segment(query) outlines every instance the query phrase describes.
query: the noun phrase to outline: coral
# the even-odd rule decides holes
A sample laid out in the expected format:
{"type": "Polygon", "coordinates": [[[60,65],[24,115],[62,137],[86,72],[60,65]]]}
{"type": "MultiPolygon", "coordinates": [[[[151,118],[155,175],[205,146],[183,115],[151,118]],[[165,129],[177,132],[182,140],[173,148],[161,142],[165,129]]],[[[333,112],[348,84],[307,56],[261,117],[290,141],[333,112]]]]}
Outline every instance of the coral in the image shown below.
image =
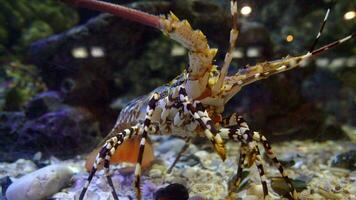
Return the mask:
{"type": "Polygon", "coordinates": [[[32,65],[26,65],[19,62],[10,62],[12,63],[3,65],[3,69],[5,69],[4,82],[0,86],[0,95],[4,100],[0,102],[0,109],[11,111],[18,111],[24,106],[26,102],[39,92],[43,91],[47,88],[39,76],[38,71],[36,67],[32,65]]]}

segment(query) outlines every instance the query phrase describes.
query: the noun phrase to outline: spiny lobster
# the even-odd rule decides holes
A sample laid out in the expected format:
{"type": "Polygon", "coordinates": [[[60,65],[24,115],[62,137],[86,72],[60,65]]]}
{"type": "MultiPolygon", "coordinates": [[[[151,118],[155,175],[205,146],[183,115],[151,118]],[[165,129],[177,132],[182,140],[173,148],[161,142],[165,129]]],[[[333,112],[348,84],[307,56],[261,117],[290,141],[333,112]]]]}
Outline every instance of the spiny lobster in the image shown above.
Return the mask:
{"type": "Polygon", "coordinates": [[[329,14],[328,10],[318,34],[311,48],[305,55],[293,57],[286,57],[279,60],[261,63],[247,68],[241,69],[234,75],[228,77],[228,71],[232,58],[232,53],[238,36],[237,23],[237,0],[231,0],[232,28],[230,32],[230,45],[220,70],[212,63],[218,49],[211,49],[204,34],[199,30],[193,30],[187,20],[179,20],[172,12],[166,16],[155,16],[136,10],[113,4],[92,0],[65,0],[71,4],[111,13],[120,17],[159,29],[166,35],[179,43],[189,50],[189,64],[186,70],[169,84],[159,87],[146,96],[136,99],[122,110],[116,123],[97,155],[88,178],[80,195],[79,200],[83,199],[90,183],[100,164],[103,164],[107,181],[111,188],[114,199],[119,199],[109,173],[109,167],[111,159],[119,146],[132,137],[139,136],[140,142],[135,174],[134,186],[136,190],[137,199],[141,199],[140,182],[141,168],[145,147],[149,134],[175,135],[189,138],[201,135],[208,138],[217,154],[225,161],[226,155],[224,140],[229,140],[241,143],[236,179],[229,186],[229,191],[234,191],[241,183],[243,167],[250,167],[255,164],[259,173],[264,194],[264,197],[268,196],[268,189],[261,155],[258,144],[262,144],[266,154],[272,161],[289,187],[291,197],[297,199],[298,195],[291,181],[273,152],[271,146],[266,137],[259,133],[251,130],[245,120],[236,113],[226,118],[222,118],[225,104],[246,85],[279,73],[298,67],[303,62],[354,37],[355,33],[315,50],[316,45],[329,14]],[[129,128],[122,130],[121,124],[133,124],[129,128]]]}

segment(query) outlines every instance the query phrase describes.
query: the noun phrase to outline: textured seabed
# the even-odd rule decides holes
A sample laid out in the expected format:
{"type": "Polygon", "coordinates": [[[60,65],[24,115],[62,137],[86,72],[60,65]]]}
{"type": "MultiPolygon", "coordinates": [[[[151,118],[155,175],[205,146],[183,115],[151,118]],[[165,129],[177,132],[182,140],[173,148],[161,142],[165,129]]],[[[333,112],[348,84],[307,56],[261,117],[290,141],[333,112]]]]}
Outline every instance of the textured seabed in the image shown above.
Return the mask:
{"type": "MultiPolygon", "coordinates": [[[[209,148],[206,144],[201,151],[195,144],[191,146],[170,174],[166,173],[167,168],[174,159],[176,153],[183,143],[181,139],[167,139],[157,138],[155,142],[155,153],[157,157],[153,166],[145,171],[142,180],[143,199],[152,199],[152,195],[158,188],[163,187],[171,183],[180,183],[186,186],[191,197],[198,196],[204,199],[225,199],[227,194],[227,183],[237,170],[236,162],[239,145],[235,143],[227,143],[228,159],[224,162],[213,152],[209,148]]],[[[336,155],[356,149],[356,145],[352,142],[342,141],[330,141],[317,143],[309,141],[292,141],[290,142],[276,143],[272,145],[275,152],[282,161],[295,163],[290,167],[285,170],[293,180],[297,178],[308,185],[301,193],[301,199],[356,199],[356,171],[342,168],[331,167],[332,161],[336,155]]],[[[84,171],[82,155],[74,159],[62,161],[53,158],[48,163],[65,163],[76,172],[69,185],[53,196],[54,199],[72,199],[77,198],[88,174],[84,171]]],[[[132,168],[126,165],[111,165],[112,179],[121,199],[135,199],[135,194],[132,185],[133,181],[132,168]]],[[[32,161],[20,160],[15,163],[0,163],[0,177],[9,176],[14,179],[37,169],[36,165],[32,161]]],[[[103,171],[99,171],[95,176],[87,192],[87,199],[107,200],[112,198],[110,194],[110,188],[105,179],[103,171]]],[[[263,195],[258,174],[256,167],[251,167],[248,178],[250,182],[244,189],[234,195],[239,199],[261,199],[263,195]]],[[[272,199],[281,199],[270,187],[271,177],[280,177],[275,167],[266,162],[264,164],[268,182],[269,191],[272,199]]]]}

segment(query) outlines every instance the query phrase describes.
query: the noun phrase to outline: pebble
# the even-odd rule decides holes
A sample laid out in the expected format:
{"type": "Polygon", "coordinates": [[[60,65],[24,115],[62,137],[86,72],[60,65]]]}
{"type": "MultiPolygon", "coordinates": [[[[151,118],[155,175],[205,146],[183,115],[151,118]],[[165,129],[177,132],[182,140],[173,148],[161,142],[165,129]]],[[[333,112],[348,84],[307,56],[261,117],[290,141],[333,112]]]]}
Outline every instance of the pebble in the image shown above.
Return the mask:
{"type": "Polygon", "coordinates": [[[180,158],[178,163],[176,165],[177,168],[183,168],[187,166],[192,167],[197,165],[200,164],[200,159],[198,157],[193,154],[188,154],[190,155],[184,155],[180,158]]]}
{"type": "Polygon", "coordinates": [[[332,167],[336,167],[343,168],[351,170],[351,171],[356,170],[356,150],[352,150],[350,151],[336,155],[332,161],[331,164],[332,167]]]}
{"type": "Polygon", "coordinates": [[[0,195],[1,194],[5,193],[7,189],[12,182],[9,176],[4,176],[6,177],[2,177],[0,180],[1,191],[0,195]]]}
{"type": "Polygon", "coordinates": [[[149,176],[149,177],[154,178],[158,178],[162,177],[162,174],[161,170],[157,169],[152,169],[151,171],[150,169],[149,176]]]}
{"type": "Polygon", "coordinates": [[[55,164],[57,165],[52,165],[45,167],[33,172],[26,175],[18,179],[13,183],[9,186],[6,192],[6,198],[9,200],[32,200],[43,199],[49,197],[60,190],[69,183],[71,178],[74,173],[72,169],[66,165],[60,164],[55,164]]]}
{"type": "Polygon", "coordinates": [[[264,196],[262,185],[251,184],[251,188],[250,186],[247,191],[247,195],[252,195],[257,197],[263,199],[263,194],[264,196]]]}
{"type": "Polygon", "coordinates": [[[192,197],[191,197],[187,200],[208,200],[200,196],[194,196],[192,197]]]}
{"type": "Polygon", "coordinates": [[[29,160],[21,159],[20,159],[13,163],[1,163],[0,166],[0,176],[5,175],[7,175],[11,177],[17,177],[27,174],[36,170],[37,170],[37,167],[35,163],[29,160]]]}
{"type": "Polygon", "coordinates": [[[156,150],[163,154],[168,152],[171,151],[177,154],[181,150],[185,143],[185,141],[181,139],[175,138],[168,140],[163,143],[159,144],[156,150]]]}

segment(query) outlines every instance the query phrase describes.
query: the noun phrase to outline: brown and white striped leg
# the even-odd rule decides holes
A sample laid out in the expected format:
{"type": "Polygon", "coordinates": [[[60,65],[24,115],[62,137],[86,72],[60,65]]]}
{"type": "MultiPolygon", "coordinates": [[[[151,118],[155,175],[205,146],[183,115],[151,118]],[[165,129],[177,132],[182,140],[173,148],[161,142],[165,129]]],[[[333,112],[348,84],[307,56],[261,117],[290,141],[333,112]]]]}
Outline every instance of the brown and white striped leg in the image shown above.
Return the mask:
{"type": "Polygon", "coordinates": [[[236,189],[240,183],[241,179],[243,163],[244,164],[246,158],[248,162],[246,166],[250,167],[255,164],[259,172],[263,189],[264,194],[265,198],[268,194],[268,191],[266,179],[261,157],[259,149],[257,143],[253,140],[251,132],[248,128],[244,127],[240,127],[236,125],[229,128],[223,128],[219,130],[220,133],[223,138],[228,138],[236,142],[241,142],[240,152],[240,156],[237,174],[236,177],[237,177],[235,182],[231,182],[229,190],[229,195],[231,195],[236,189]]]}
{"type": "Polygon", "coordinates": [[[276,157],[271,148],[271,146],[266,137],[262,135],[257,132],[251,132],[248,125],[244,119],[240,116],[235,113],[230,116],[226,118],[224,118],[222,122],[224,127],[231,127],[227,130],[221,128],[221,135],[225,138],[227,137],[233,140],[242,142],[241,148],[243,148],[244,143],[248,143],[249,149],[251,151],[256,151],[256,156],[255,163],[260,173],[262,185],[264,189],[264,194],[267,195],[268,193],[262,163],[262,161],[257,144],[250,143],[255,142],[262,144],[268,156],[273,162],[288,185],[290,189],[291,194],[293,198],[297,199],[298,195],[290,179],[285,173],[283,168],[281,164],[276,157]]]}
{"type": "Polygon", "coordinates": [[[156,132],[158,130],[153,130],[151,129],[156,129],[158,127],[151,126],[151,119],[154,112],[156,108],[158,100],[159,100],[160,96],[158,93],[154,93],[149,102],[147,107],[145,119],[143,126],[143,131],[140,144],[138,157],[135,169],[135,171],[134,176],[135,174],[134,186],[136,190],[136,195],[138,200],[141,200],[141,193],[140,184],[141,172],[141,168],[143,157],[144,150],[146,141],[148,137],[148,133],[156,132]]]}
{"type": "Polygon", "coordinates": [[[92,169],[82,190],[80,195],[79,200],[83,200],[83,199],[91,181],[95,174],[97,170],[100,163],[104,161],[105,174],[107,178],[107,180],[112,190],[112,194],[114,198],[114,199],[118,199],[118,197],[115,191],[111,178],[109,174],[109,169],[110,159],[111,157],[115,152],[118,146],[122,144],[126,139],[131,138],[131,137],[139,132],[139,130],[138,126],[135,126],[128,129],[126,129],[122,132],[116,133],[114,136],[107,140],[99,152],[93,165],[92,169]]]}
{"type": "MultiPolygon", "coordinates": [[[[107,181],[111,189],[111,191],[112,195],[115,200],[118,200],[118,196],[115,190],[115,188],[112,181],[110,174],[109,168],[110,164],[110,156],[109,158],[105,158],[104,162],[104,166],[105,174],[107,181]]],[[[107,155],[106,157],[108,157],[107,155]]]]}
{"type": "Polygon", "coordinates": [[[272,148],[266,137],[262,135],[257,132],[254,132],[253,135],[253,139],[258,142],[262,143],[263,146],[265,150],[266,154],[272,161],[274,165],[279,171],[281,175],[287,184],[290,189],[290,194],[294,199],[298,199],[298,195],[299,196],[292,183],[290,179],[286,173],[285,173],[282,165],[278,159],[277,158],[275,154],[272,150],[272,148]]]}
{"type": "Polygon", "coordinates": [[[239,155],[238,164],[237,162],[238,167],[236,175],[235,174],[229,183],[228,186],[229,196],[231,196],[234,191],[237,191],[241,183],[243,176],[242,178],[243,172],[244,164],[246,156],[246,152],[243,150],[247,147],[246,144],[241,144],[241,146],[239,151],[239,155]]]}
{"type": "Polygon", "coordinates": [[[203,104],[196,100],[190,101],[187,95],[185,88],[181,86],[179,89],[179,101],[182,103],[183,107],[185,113],[189,113],[193,118],[194,120],[198,122],[200,126],[204,129],[204,133],[206,137],[210,140],[213,145],[214,149],[218,154],[221,158],[223,160],[227,159],[226,158],[226,152],[224,143],[218,131],[203,105],[203,104]]]}
{"type": "Polygon", "coordinates": [[[183,153],[187,150],[191,143],[191,138],[189,137],[188,136],[185,140],[184,146],[181,149],[177,155],[174,161],[171,165],[167,171],[167,173],[171,173],[172,170],[176,164],[179,160],[183,153]]]}
{"type": "Polygon", "coordinates": [[[260,180],[261,178],[261,183],[263,188],[264,196],[265,198],[268,194],[268,191],[266,179],[265,173],[263,165],[263,163],[259,149],[256,143],[255,145],[255,151],[256,155],[255,164],[259,172],[260,180]]]}
{"type": "Polygon", "coordinates": [[[237,128],[242,127],[249,128],[247,123],[246,122],[243,117],[236,113],[234,113],[228,116],[229,117],[224,117],[222,121],[222,126],[227,128],[229,127],[233,127],[237,128]]]}

